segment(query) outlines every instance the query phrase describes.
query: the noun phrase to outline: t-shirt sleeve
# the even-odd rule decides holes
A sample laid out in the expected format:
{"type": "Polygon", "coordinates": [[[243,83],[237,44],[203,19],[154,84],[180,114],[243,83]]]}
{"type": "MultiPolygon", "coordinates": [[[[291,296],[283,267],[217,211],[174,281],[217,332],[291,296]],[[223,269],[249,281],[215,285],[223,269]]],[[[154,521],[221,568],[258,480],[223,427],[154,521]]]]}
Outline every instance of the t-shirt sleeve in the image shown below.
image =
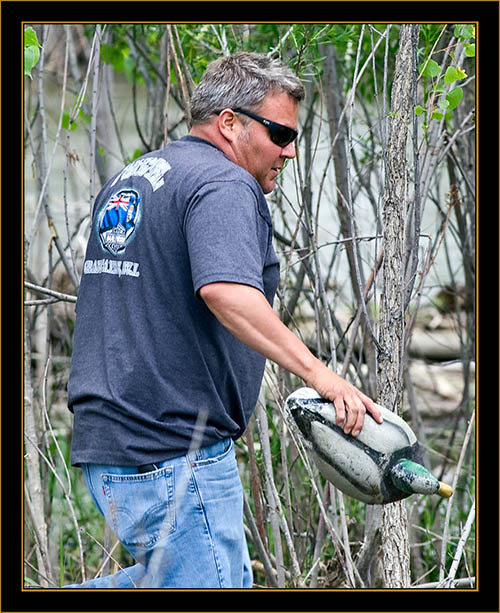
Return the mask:
{"type": "Polygon", "coordinates": [[[206,284],[217,282],[230,282],[246,284],[263,291],[263,270],[264,256],[262,252],[262,230],[266,230],[267,224],[259,214],[257,197],[246,183],[234,181],[230,182],[221,181],[205,184],[194,196],[186,212],[184,228],[189,254],[193,284],[195,293],[206,284]]]}

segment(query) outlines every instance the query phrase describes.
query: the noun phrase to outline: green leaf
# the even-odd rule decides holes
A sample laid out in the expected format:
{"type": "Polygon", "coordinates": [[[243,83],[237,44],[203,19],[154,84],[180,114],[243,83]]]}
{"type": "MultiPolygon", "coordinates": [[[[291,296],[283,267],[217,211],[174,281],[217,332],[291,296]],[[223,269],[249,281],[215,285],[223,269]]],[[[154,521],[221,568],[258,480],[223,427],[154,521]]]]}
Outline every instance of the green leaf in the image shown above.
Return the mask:
{"type": "Polygon", "coordinates": [[[443,119],[443,114],[436,110],[432,113],[431,119],[439,120],[443,119]]]}
{"type": "Polygon", "coordinates": [[[41,48],[41,45],[39,44],[35,30],[30,26],[24,29],[24,47],[34,46],[37,47],[41,48]]]}
{"type": "Polygon", "coordinates": [[[64,111],[61,124],[62,129],[67,130],[69,129],[69,113],[64,111]]]}
{"type": "Polygon", "coordinates": [[[88,124],[90,124],[91,120],[91,116],[90,114],[86,114],[82,107],[79,110],[79,117],[88,124]]]}
{"type": "Polygon", "coordinates": [[[453,89],[447,94],[446,99],[449,103],[446,110],[450,111],[457,107],[461,101],[463,97],[463,89],[459,87],[453,89]]]}
{"type": "Polygon", "coordinates": [[[140,157],[143,153],[141,149],[137,148],[138,149],[135,149],[131,156],[126,156],[125,162],[128,164],[134,161],[140,157]]]}
{"type": "Polygon", "coordinates": [[[452,83],[460,78],[460,77],[456,68],[451,66],[447,68],[444,78],[444,82],[448,84],[452,83]]]}
{"type": "Polygon", "coordinates": [[[423,107],[419,105],[417,105],[414,110],[414,111],[417,116],[422,114],[424,111],[423,107]]]}
{"type": "Polygon", "coordinates": [[[100,50],[101,57],[104,62],[112,65],[116,72],[123,72],[125,69],[125,61],[126,57],[125,50],[120,47],[102,43],[100,50]]]}
{"type": "Polygon", "coordinates": [[[28,76],[28,77],[32,78],[31,72],[33,68],[39,60],[40,54],[39,47],[32,45],[24,48],[24,75],[28,76]]]}
{"type": "MultiPolygon", "coordinates": [[[[422,72],[422,76],[427,77],[434,77],[440,74],[441,70],[440,66],[437,62],[431,59],[427,64],[423,73],[422,72]]],[[[420,72],[421,71],[423,67],[423,63],[420,68],[420,72]]]]}
{"type": "Polygon", "coordinates": [[[39,59],[41,45],[39,44],[35,30],[31,26],[24,28],[24,75],[33,78],[31,73],[33,68],[37,63],[39,59]]]}
{"type": "Polygon", "coordinates": [[[444,100],[442,97],[439,103],[439,107],[441,110],[445,110],[449,108],[450,104],[449,100],[445,98],[444,100]]]}
{"type": "Polygon", "coordinates": [[[68,130],[75,131],[77,128],[77,124],[74,120],[70,122],[70,116],[68,112],[64,112],[63,115],[62,120],[62,124],[61,124],[63,129],[68,130]]]}
{"type": "Polygon", "coordinates": [[[474,43],[470,43],[470,44],[465,45],[465,56],[468,57],[475,57],[475,45],[474,43]]]}
{"type": "Polygon", "coordinates": [[[453,67],[451,66],[447,68],[444,79],[444,83],[448,84],[452,83],[458,80],[466,78],[467,76],[466,72],[460,67],[453,67]]]}
{"type": "Polygon", "coordinates": [[[460,24],[455,27],[454,32],[454,36],[458,38],[463,41],[475,36],[475,29],[473,25],[460,25],[460,24]]]}

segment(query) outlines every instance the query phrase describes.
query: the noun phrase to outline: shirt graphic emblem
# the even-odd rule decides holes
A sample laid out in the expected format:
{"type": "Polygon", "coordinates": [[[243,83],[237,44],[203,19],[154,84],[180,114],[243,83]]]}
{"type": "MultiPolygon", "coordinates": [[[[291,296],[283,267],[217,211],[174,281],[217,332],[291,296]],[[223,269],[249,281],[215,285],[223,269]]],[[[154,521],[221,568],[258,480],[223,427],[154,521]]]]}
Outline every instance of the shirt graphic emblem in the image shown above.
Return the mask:
{"type": "Polygon", "coordinates": [[[98,221],[98,232],[103,248],[115,256],[121,253],[125,252],[127,245],[130,241],[139,221],[140,205],[141,200],[139,195],[135,190],[129,189],[124,189],[115,193],[108,201],[101,210],[98,221]]]}

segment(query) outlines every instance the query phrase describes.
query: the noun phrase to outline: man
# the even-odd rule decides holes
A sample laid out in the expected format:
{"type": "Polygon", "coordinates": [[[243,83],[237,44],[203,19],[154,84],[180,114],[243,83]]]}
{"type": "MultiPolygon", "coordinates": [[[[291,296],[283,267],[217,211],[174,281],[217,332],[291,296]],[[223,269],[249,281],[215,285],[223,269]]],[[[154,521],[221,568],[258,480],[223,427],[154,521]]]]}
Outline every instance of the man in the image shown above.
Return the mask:
{"type": "Polygon", "coordinates": [[[279,319],[271,307],[279,279],[279,264],[272,245],[272,224],[264,194],[271,192],[286,160],[296,156],[293,142],[297,135],[298,104],[305,94],[301,82],[279,62],[260,54],[241,53],[212,62],[194,93],[191,104],[192,126],[189,135],[131,163],[104,186],[97,198],[79,293],[68,406],[75,413],[71,463],[81,466],[94,502],[138,564],[112,575],[69,587],[237,588],[252,587],[252,576],[243,527],[242,492],[232,444],[244,431],[256,403],[267,357],[291,371],[336,404],[338,417],[346,433],[358,435],[367,409],[380,422],[380,414],[370,399],[323,365],[279,319]]]}

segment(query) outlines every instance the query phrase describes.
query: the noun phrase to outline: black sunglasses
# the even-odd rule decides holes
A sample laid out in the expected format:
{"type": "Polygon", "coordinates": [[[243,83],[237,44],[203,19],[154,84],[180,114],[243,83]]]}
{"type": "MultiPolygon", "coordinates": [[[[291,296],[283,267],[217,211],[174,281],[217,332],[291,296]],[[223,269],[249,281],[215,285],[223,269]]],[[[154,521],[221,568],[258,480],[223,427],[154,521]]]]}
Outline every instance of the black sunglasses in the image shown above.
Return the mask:
{"type": "Polygon", "coordinates": [[[296,139],[298,135],[297,131],[291,128],[262,117],[249,111],[239,108],[234,108],[234,112],[243,114],[263,124],[269,131],[271,141],[281,148],[285,147],[296,139]]]}

